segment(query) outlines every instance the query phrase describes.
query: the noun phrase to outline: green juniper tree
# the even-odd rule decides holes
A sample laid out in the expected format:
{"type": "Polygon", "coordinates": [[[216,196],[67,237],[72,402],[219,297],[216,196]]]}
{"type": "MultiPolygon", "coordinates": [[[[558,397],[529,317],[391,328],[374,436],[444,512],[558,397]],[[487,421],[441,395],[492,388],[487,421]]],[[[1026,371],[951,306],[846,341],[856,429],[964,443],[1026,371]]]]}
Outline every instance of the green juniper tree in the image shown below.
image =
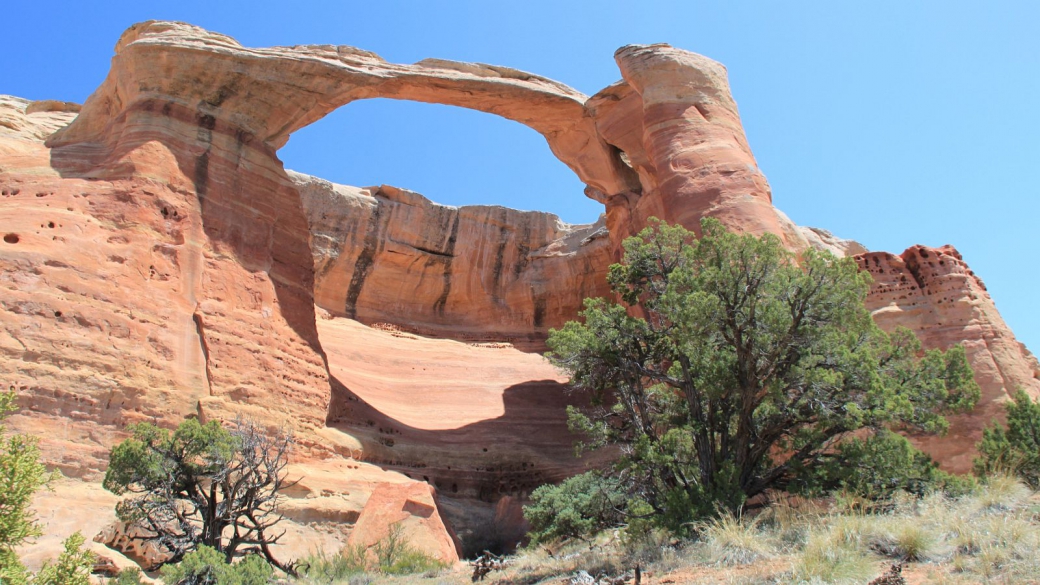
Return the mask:
{"type": "Polygon", "coordinates": [[[746,500],[768,490],[804,488],[814,469],[843,455],[836,447],[847,437],[889,429],[940,434],[949,426],[942,413],[969,410],[980,396],[962,347],[925,351],[908,329],[889,335],[879,329],[863,305],[871,279],[852,261],[808,249],[799,259],[784,249],[777,237],[730,234],[717,220],[705,219],[700,240],[684,228],[656,222],[625,244],[624,262],[610,267],[609,283],[621,302],[587,298],[581,322],[571,322],[549,334],[550,361],[570,374],[573,387],[592,394],[593,408],[570,411],[572,427],[590,437],[592,446],[620,445],[622,457],[615,470],[641,503],[672,527],[680,527],[697,515],[741,507],[746,500]]]}

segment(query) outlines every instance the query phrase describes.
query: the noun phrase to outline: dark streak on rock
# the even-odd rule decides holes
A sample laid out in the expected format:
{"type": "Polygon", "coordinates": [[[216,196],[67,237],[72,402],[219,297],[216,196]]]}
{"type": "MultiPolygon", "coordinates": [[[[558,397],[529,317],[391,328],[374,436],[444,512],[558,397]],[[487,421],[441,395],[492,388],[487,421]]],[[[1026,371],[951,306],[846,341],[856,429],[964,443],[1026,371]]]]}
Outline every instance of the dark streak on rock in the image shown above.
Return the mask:
{"type": "Polygon", "coordinates": [[[197,196],[201,203],[204,203],[208,191],[209,177],[209,156],[212,143],[212,132],[216,124],[216,120],[212,115],[200,113],[196,115],[198,127],[196,139],[205,144],[205,151],[197,157],[195,164],[194,183],[197,196]]]}
{"type": "Polygon", "coordinates": [[[908,256],[905,261],[907,269],[916,282],[921,293],[926,295],[927,284],[922,274],[920,263],[915,255],[907,255],[908,256]]]}
{"type": "Polygon", "coordinates": [[[196,309],[192,317],[196,330],[204,360],[205,371],[207,386],[209,387],[210,395],[213,395],[211,374],[210,369],[210,355],[208,345],[206,340],[203,321],[201,313],[196,309]]]}
{"type": "Polygon", "coordinates": [[[540,295],[536,295],[533,300],[534,311],[533,316],[533,323],[535,327],[543,327],[547,304],[545,296],[540,295]]]}
{"type": "Polygon", "coordinates": [[[518,278],[529,263],[531,228],[529,215],[525,214],[520,217],[521,219],[516,243],[518,258],[514,267],[514,277],[518,278]]]}
{"type": "Polygon", "coordinates": [[[491,276],[492,280],[491,293],[493,301],[498,304],[504,303],[501,296],[501,275],[503,267],[505,250],[508,243],[509,228],[507,222],[506,211],[502,209],[500,221],[501,223],[499,230],[499,241],[496,250],[494,263],[491,276]]]}
{"type": "Polygon", "coordinates": [[[443,286],[442,293],[435,302],[433,306],[434,311],[438,316],[443,316],[447,300],[450,293],[452,281],[452,267],[459,226],[459,212],[455,210],[450,235],[444,253],[444,263],[443,286]]]}
{"type": "Polygon", "coordinates": [[[352,319],[356,317],[357,302],[369,272],[372,266],[379,245],[380,221],[383,214],[382,204],[377,201],[368,224],[362,250],[356,261],[347,293],[345,303],[345,314],[352,319]]]}

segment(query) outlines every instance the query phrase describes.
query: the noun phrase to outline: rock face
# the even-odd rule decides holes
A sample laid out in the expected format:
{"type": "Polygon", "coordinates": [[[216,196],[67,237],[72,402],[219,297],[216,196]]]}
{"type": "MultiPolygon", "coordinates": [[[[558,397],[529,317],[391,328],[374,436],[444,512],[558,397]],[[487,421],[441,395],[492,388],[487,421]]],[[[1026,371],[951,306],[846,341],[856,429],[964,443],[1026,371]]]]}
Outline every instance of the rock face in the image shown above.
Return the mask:
{"type": "Polygon", "coordinates": [[[971,468],[975,445],[981,438],[983,428],[1004,415],[1003,404],[1016,389],[1021,388],[1035,399],[1040,395],[1040,363],[1014,336],[999,314],[983,283],[968,267],[954,247],[933,248],[915,245],[899,256],[884,252],[867,253],[856,256],[857,263],[875,279],[866,303],[878,324],[887,330],[905,326],[915,332],[926,348],[945,348],[958,343],[963,345],[982,391],[981,400],[972,414],[951,417],[951,427],[947,437],[919,437],[916,442],[951,471],[968,472],[971,468]]]}
{"type": "Polygon", "coordinates": [[[798,227],[772,206],[769,184],[756,166],[721,64],[665,45],[628,45],[614,55],[623,79],[589,98],[559,83],[508,68],[434,60],[399,66],[352,46],[310,46],[250,49],[227,37],[181,23],[149,22],[131,27],[118,42],[110,74],[84,106],[0,97],[0,372],[22,406],[11,426],[41,436],[46,459],[68,475],[95,483],[127,422],[152,421],[172,427],[188,416],[217,420],[243,414],[269,425],[293,427],[300,442],[293,468],[303,477],[283,509],[300,530],[324,521],[322,546],[340,546],[364,516],[375,486],[391,482],[402,495],[437,489],[437,507],[413,526],[432,542],[448,543],[453,523],[466,551],[481,543],[515,541],[523,526],[518,506],[534,487],[598,463],[573,459],[565,422],[563,380],[538,354],[548,329],[575,317],[584,297],[606,295],[605,276],[623,241],[655,216],[697,230],[701,217],[715,216],[734,230],[776,234],[794,252],[814,247],[857,258],[877,279],[869,303],[882,327],[911,326],[932,348],[965,342],[985,396],[979,411],[956,421],[951,439],[922,443],[952,469],[964,469],[979,428],[1000,413],[999,402],[1017,385],[1037,394],[1036,359],[1017,343],[978,281],[952,249],[912,249],[899,257],[865,250],[828,232],[798,227]],[[552,215],[490,206],[446,207],[397,187],[348,187],[285,171],[276,154],[292,132],[355,100],[377,97],[457,105],[513,119],[543,134],[554,153],[586,183],[585,195],[603,203],[605,214],[595,225],[566,225],[552,215]]]}
{"type": "Polygon", "coordinates": [[[380,544],[386,546],[390,538],[400,538],[402,542],[444,563],[454,563],[459,560],[458,545],[454,536],[441,520],[433,488],[423,483],[381,484],[376,487],[355,526],[348,541],[348,547],[361,547],[371,556],[376,556],[376,549],[380,544]]]}
{"type": "Polygon", "coordinates": [[[605,275],[612,258],[607,231],[602,223],[572,227],[548,213],[519,211],[497,206],[469,206],[458,208],[436,205],[418,194],[389,186],[361,189],[337,185],[305,175],[289,173],[299,192],[310,224],[315,274],[315,303],[332,314],[370,323],[390,323],[417,333],[471,340],[508,341],[524,347],[539,347],[550,326],[559,326],[577,314],[585,297],[608,295],[605,275]]]}

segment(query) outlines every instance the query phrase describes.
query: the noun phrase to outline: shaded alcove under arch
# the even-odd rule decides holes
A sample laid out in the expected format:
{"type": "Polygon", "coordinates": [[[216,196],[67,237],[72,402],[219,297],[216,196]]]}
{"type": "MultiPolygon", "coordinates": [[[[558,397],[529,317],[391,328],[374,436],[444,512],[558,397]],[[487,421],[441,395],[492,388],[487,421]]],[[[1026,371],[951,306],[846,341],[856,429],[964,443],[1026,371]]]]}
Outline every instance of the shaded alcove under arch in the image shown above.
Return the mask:
{"type": "Polygon", "coordinates": [[[553,154],[543,136],[520,123],[483,112],[455,106],[381,98],[356,100],[339,108],[317,121],[294,132],[277,154],[287,168],[340,184],[359,186],[388,184],[420,193],[432,201],[448,206],[477,205],[499,205],[513,209],[549,212],[572,224],[594,223],[604,211],[603,205],[584,196],[585,184],[553,154]]]}

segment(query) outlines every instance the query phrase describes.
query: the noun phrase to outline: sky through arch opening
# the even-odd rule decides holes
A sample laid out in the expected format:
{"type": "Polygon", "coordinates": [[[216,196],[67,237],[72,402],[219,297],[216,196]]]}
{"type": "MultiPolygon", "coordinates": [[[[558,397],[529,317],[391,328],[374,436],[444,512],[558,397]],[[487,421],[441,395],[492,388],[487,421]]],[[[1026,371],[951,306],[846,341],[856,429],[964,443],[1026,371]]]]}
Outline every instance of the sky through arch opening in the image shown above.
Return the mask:
{"type": "Polygon", "coordinates": [[[604,210],[602,205],[584,196],[585,184],[562,162],[554,156],[543,136],[520,123],[494,115],[459,107],[391,99],[362,99],[341,106],[322,119],[293,132],[287,144],[277,152],[286,168],[341,184],[363,187],[386,184],[420,193],[432,201],[446,205],[499,205],[515,209],[556,213],[565,222],[577,224],[593,223],[604,210]]]}

